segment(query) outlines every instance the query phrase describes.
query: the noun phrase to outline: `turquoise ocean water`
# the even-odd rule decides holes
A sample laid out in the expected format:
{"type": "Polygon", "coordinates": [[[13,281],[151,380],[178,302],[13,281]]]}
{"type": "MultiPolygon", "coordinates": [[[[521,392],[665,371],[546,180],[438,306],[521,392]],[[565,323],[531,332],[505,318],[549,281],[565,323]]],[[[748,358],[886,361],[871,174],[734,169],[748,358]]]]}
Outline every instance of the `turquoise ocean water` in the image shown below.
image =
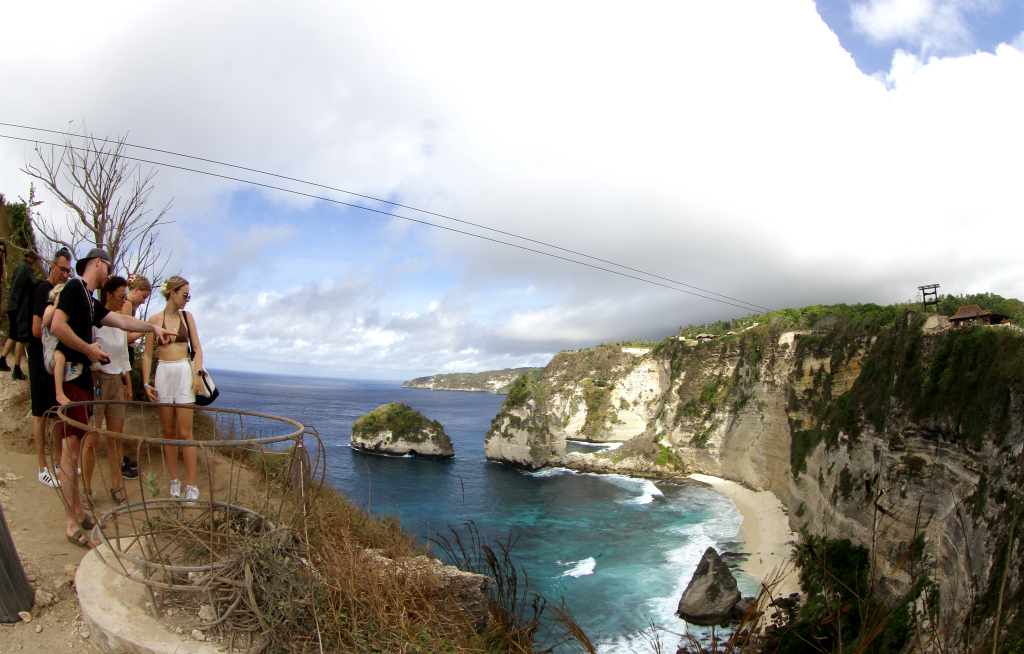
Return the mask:
{"type": "MultiPolygon", "coordinates": [[[[527,572],[533,588],[555,602],[561,597],[591,639],[605,652],[648,651],[647,643],[635,633],[652,621],[675,632],[683,632],[685,623],[671,615],[705,548],[733,549],[741,518],[732,502],[712,488],[660,483],[614,475],[580,474],[559,468],[533,473],[522,472],[484,460],[483,439],[505,396],[491,394],[402,388],[399,382],[331,379],[215,371],[221,394],[216,406],[280,415],[316,426],[325,445],[329,480],[354,501],[375,511],[399,516],[404,526],[422,539],[472,520],[486,539],[505,541],[510,535],[516,542],[513,552],[516,563],[527,572]],[[457,453],[453,461],[426,461],[413,458],[366,455],[349,448],[352,422],[373,408],[391,401],[402,401],[443,424],[457,453]]],[[[757,586],[754,580],[739,574],[742,593],[751,595],[757,586]]],[[[569,444],[573,448],[588,449],[586,444],[569,444]]]]}

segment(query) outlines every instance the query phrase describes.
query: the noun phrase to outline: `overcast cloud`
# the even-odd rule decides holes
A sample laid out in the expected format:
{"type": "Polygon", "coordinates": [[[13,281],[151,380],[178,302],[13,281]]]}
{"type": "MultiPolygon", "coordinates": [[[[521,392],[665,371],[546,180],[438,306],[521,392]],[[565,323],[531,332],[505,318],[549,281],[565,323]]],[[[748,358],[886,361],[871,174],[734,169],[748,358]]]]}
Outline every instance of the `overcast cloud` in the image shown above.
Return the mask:
{"type": "MultiPolygon", "coordinates": [[[[888,71],[871,77],[843,45],[847,32],[824,23],[813,2],[756,0],[748,3],[657,3],[605,7],[591,3],[292,3],[278,8],[250,3],[25,3],[8,11],[11,29],[0,47],[5,94],[0,121],[56,129],[85,120],[95,133],[129,133],[131,142],[230,162],[383,198],[558,245],[771,308],[817,303],[906,301],[920,284],[940,282],[945,293],[988,291],[1024,298],[1020,185],[1024,170],[1024,62],[1017,25],[1003,43],[979,51],[971,17],[1000,10],[1001,3],[890,0],[850,3],[843,16],[888,55],[888,71]]],[[[438,372],[543,364],[558,350],[626,338],[661,338],[682,325],[746,315],[746,310],[473,238],[307,198],[165,168],[157,176],[156,205],[174,197],[173,224],[162,232],[171,267],[192,281],[193,303],[209,366],[399,379],[438,372]]],[[[32,148],[0,138],[0,190],[10,197],[26,194],[29,179],[19,172],[32,148]]],[[[352,202],[351,196],[160,155],[146,156],[352,202]]],[[[396,213],[484,233],[400,208],[396,213]]],[[[23,130],[0,127],[0,134],[43,138],[23,130]]],[[[46,197],[42,208],[58,219],[64,213],[46,197]]]]}

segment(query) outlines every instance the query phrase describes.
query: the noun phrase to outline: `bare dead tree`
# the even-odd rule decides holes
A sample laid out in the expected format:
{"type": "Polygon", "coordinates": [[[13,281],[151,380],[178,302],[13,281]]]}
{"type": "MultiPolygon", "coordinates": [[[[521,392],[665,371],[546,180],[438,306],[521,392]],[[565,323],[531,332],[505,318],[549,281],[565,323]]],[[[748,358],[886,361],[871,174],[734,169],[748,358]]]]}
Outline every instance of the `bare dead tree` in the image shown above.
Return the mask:
{"type": "Polygon", "coordinates": [[[33,214],[31,220],[36,230],[51,242],[68,247],[73,252],[92,247],[101,247],[107,250],[116,269],[144,275],[153,279],[161,274],[167,260],[157,245],[159,226],[170,223],[164,219],[171,206],[170,201],[154,215],[148,203],[154,188],[155,168],[143,170],[140,164],[126,157],[126,136],[103,139],[95,137],[83,126],[78,132],[70,130],[64,134],[64,145],[42,148],[37,144],[35,148],[36,160],[26,164],[22,171],[40,181],[69,211],[65,225],[59,224],[54,218],[33,214]]]}

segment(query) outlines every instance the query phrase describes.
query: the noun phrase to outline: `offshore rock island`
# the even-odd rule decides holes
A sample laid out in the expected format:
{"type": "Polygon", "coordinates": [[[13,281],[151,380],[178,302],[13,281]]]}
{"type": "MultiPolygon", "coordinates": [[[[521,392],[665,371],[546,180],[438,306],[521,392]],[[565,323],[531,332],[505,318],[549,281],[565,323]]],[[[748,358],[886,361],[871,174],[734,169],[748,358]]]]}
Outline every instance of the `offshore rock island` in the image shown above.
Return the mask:
{"type": "Polygon", "coordinates": [[[429,459],[448,459],[454,457],[453,445],[440,423],[428,419],[421,413],[401,402],[395,402],[380,406],[356,420],[352,427],[351,448],[368,453],[395,456],[411,455],[429,459]]]}
{"type": "Polygon", "coordinates": [[[1019,628],[1024,585],[1019,560],[1024,544],[1012,493],[1019,490],[1024,396],[1024,334],[1013,324],[952,327],[914,306],[839,305],[782,311],[720,325],[716,335],[685,330],[648,348],[605,346],[557,354],[536,379],[522,377],[514,383],[484,442],[487,459],[531,471],[548,466],[666,478],[697,472],[774,493],[788,509],[790,528],[813,536],[848,540],[875,553],[874,581],[886,593],[905,594],[916,584],[929,583],[937,624],[954,624],[957,632],[989,633],[998,607],[1019,628]],[[566,440],[625,443],[616,450],[597,453],[566,453],[566,440]],[[930,562],[926,581],[913,577],[904,557],[911,542],[916,560],[930,562]]]}

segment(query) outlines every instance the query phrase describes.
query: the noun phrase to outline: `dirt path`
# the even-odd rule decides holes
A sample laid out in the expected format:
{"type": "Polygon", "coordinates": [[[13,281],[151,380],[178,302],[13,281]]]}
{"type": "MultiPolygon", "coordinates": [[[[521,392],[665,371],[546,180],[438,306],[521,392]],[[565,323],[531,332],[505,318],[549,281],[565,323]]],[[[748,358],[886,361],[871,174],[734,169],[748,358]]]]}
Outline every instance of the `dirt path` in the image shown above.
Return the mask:
{"type": "MultiPolygon", "coordinates": [[[[74,571],[87,551],[69,543],[65,537],[64,507],[58,491],[38,482],[31,425],[28,381],[13,381],[9,374],[0,374],[0,502],[17,550],[33,588],[39,591],[31,623],[0,624],[0,652],[36,652],[48,654],[70,651],[96,651],[88,644],[89,632],[82,621],[73,583],[74,571]]],[[[139,451],[140,480],[124,481],[129,501],[141,499],[147,470],[153,472],[156,486],[161,487],[161,495],[166,496],[169,477],[158,449],[139,451]]],[[[93,484],[97,516],[112,508],[105,440],[101,438],[93,484]]],[[[125,432],[160,438],[159,423],[154,413],[143,414],[140,409],[129,408],[125,432]]],[[[209,457],[214,481],[213,494],[218,497],[227,490],[227,462],[209,457]]],[[[201,452],[197,484],[204,498],[210,496],[209,473],[201,452]]],[[[184,475],[184,466],[179,462],[180,472],[184,475]]],[[[242,496],[249,490],[245,482],[242,496]]]]}
{"type": "Polygon", "coordinates": [[[0,624],[0,651],[53,653],[67,651],[92,651],[85,636],[89,632],[82,621],[73,585],[74,570],[86,552],[65,540],[63,504],[56,490],[43,485],[37,479],[37,470],[29,412],[28,381],[13,381],[9,374],[1,374],[0,382],[0,501],[17,550],[30,581],[42,600],[51,595],[54,601],[50,606],[32,608],[33,619],[31,623],[0,624]]]}

